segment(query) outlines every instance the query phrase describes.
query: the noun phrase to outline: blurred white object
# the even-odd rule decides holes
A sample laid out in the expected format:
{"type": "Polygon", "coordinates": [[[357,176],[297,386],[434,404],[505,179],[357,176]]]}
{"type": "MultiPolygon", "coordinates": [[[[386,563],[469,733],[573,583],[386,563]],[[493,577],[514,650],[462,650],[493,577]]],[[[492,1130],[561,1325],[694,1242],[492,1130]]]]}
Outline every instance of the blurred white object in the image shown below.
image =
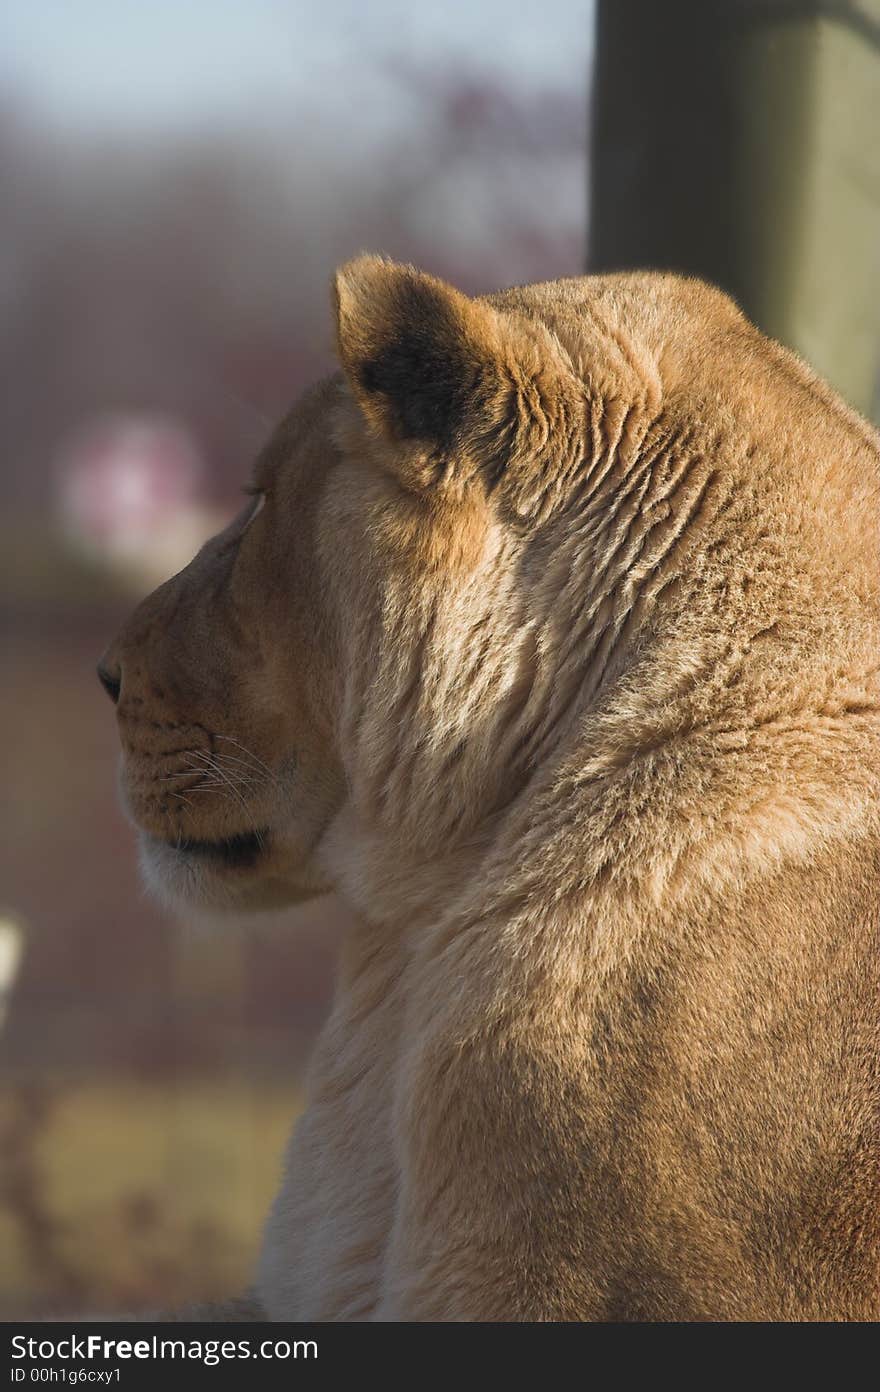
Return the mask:
{"type": "Polygon", "coordinates": [[[78,432],[58,458],[58,498],[63,528],[69,542],[91,559],[108,565],[139,585],[157,583],[179,570],[227,518],[200,501],[199,495],[205,476],[204,460],[192,432],[183,424],[166,416],[115,415],[99,419],[78,432]]]}
{"type": "Polygon", "coordinates": [[[24,950],[24,933],[22,925],[8,915],[3,915],[0,919],[0,1031],[4,1026],[15,981],[17,977],[24,950]]]}

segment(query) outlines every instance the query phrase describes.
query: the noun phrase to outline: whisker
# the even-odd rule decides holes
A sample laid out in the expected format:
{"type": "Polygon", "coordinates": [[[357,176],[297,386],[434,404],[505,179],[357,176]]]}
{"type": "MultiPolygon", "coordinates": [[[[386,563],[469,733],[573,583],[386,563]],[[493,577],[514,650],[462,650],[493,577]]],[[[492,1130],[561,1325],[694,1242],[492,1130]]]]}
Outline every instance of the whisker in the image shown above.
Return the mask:
{"type": "MultiPolygon", "coordinates": [[[[196,794],[213,793],[228,801],[236,800],[250,822],[251,813],[245,793],[253,795],[270,783],[278,785],[276,776],[267,765],[242,744],[231,736],[218,735],[214,738],[235,746],[244,757],[230,753],[216,752],[200,749],[192,749],[180,752],[184,764],[175,771],[159,777],[158,782],[173,782],[196,775],[196,784],[186,786],[185,792],[169,790],[169,796],[189,807],[193,808],[192,797],[196,794]]],[[[264,839],[257,829],[253,834],[261,850],[264,849],[264,839]]],[[[182,844],[182,828],[177,828],[177,846],[182,844]]]]}
{"type": "Polygon", "coordinates": [[[250,811],[246,802],[241,793],[229,777],[225,775],[221,769],[215,762],[214,770],[232,793],[237,799],[245,813],[249,816],[250,811]]]}
{"type": "Polygon", "coordinates": [[[257,789],[266,782],[261,776],[259,780],[255,777],[235,769],[229,768],[224,768],[224,764],[216,757],[205,751],[194,751],[194,756],[205,762],[194,767],[214,772],[219,776],[232,776],[242,784],[257,789]]]}
{"type": "Polygon", "coordinates": [[[192,786],[187,789],[187,795],[193,795],[199,793],[203,793],[216,790],[225,786],[218,779],[210,782],[202,782],[195,786],[192,786]]]}
{"type": "Polygon", "coordinates": [[[264,782],[274,777],[259,766],[251,761],[232,755],[224,753],[219,753],[214,756],[224,765],[239,767],[257,776],[264,782]]]}
{"type": "MultiPolygon", "coordinates": [[[[216,768],[211,764],[191,764],[174,774],[162,774],[155,782],[176,782],[182,778],[187,778],[191,774],[216,773],[216,768]]],[[[259,782],[250,778],[246,778],[244,774],[238,774],[235,770],[230,770],[239,781],[255,788],[259,788],[259,782]]],[[[202,786],[206,786],[205,781],[202,780],[202,786]]],[[[187,788],[188,792],[192,790],[187,788]]]]}
{"type": "Polygon", "coordinates": [[[199,780],[204,788],[221,784],[234,788],[238,785],[250,792],[259,792],[260,784],[253,778],[249,778],[237,771],[224,771],[220,764],[208,754],[198,753],[204,763],[189,762],[189,772],[199,775],[199,780]],[[214,781],[206,780],[205,774],[215,774],[214,781]]]}
{"type": "Polygon", "coordinates": [[[218,734],[215,738],[222,741],[232,743],[267,774],[274,781],[276,777],[272,770],[249,749],[240,742],[232,737],[218,734]]]}

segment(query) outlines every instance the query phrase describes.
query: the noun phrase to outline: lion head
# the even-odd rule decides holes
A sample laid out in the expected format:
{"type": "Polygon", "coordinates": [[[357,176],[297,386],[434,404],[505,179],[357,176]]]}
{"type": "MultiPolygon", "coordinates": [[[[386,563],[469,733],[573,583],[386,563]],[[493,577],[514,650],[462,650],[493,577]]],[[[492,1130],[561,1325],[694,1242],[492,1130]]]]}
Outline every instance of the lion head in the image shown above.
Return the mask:
{"type": "MultiPolygon", "coordinates": [[[[340,372],[306,393],[259,455],[243,512],[180,573],[142,602],[104,656],[99,675],[115,704],[123,750],[123,799],[140,834],[146,878],[167,899],[192,906],[252,908],[295,901],[338,885],[341,837],[380,836],[393,863],[480,841],[591,702],[632,667],[633,654],[663,642],[664,632],[715,632],[721,586],[712,587],[713,563],[722,576],[729,631],[736,625],[734,586],[720,522],[750,457],[745,442],[782,411],[765,385],[758,423],[751,393],[736,401],[736,376],[754,378],[761,338],[720,291],[668,276],[615,276],[556,282],[475,300],[412,268],[364,255],[336,276],[335,303],[340,372]],[[724,436],[725,471],[716,465],[724,436]]],[[[630,742],[675,694],[647,684],[641,709],[631,683],[625,705],[630,742]]]]}

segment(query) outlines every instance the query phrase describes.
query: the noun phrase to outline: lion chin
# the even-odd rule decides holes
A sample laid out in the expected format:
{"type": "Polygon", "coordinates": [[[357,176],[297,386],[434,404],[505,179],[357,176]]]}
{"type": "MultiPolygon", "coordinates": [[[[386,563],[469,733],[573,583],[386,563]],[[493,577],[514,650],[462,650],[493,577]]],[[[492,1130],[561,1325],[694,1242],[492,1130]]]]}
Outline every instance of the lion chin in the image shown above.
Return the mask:
{"type": "Polygon", "coordinates": [[[192,918],[207,919],[223,915],[274,911],[304,903],[331,891],[316,875],[309,884],[306,871],[301,868],[295,876],[269,847],[270,837],[268,831],[231,837],[217,842],[169,844],[144,833],[139,834],[139,864],[144,883],[155,898],[171,912],[192,918]]]}
{"type": "Polygon", "coordinates": [[[138,831],[146,883],[174,912],[213,916],[282,907],[333,890],[352,908],[336,990],[254,1279],[259,1307],[276,1320],[844,1320],[880,1318],[880,451],[876,434],[794,356],[759,333],[718,289],[670,275],[626,274],[557,281],[474,299],[411,267],[364,255],[339,270],[333,296],[340,370],[298,401],[257,458],[242,514],[131,615],[98,668],[120,727],[123,800],[138,831]]]}

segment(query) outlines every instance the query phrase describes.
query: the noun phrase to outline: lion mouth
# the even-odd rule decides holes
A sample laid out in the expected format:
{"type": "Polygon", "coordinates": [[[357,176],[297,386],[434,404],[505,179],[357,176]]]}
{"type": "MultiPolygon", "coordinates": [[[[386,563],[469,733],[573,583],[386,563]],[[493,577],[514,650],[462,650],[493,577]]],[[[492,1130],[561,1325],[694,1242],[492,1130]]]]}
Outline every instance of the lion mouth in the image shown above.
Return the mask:
{"type": "Polygon", "coordinates": [[[265,828],[217,840],[182,839],[167,842],[177,852],[230,868],[249,868],[266,852],[269,834],[269,830],[265,828]]]}

